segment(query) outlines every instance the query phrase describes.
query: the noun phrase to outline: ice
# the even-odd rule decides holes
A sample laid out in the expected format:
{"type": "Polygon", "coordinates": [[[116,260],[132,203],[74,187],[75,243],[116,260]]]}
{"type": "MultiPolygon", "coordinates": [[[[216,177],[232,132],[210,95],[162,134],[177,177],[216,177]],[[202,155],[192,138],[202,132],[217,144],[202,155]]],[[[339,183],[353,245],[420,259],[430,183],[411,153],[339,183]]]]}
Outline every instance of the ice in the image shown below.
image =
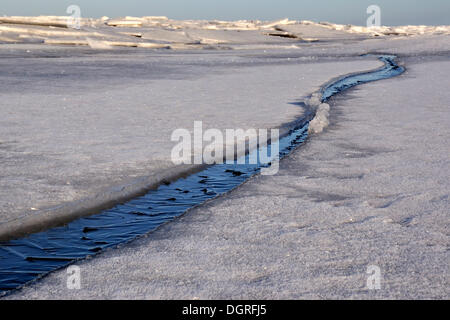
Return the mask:
{"type": "Polygon", "coordinates": [[[321,103],[321,96],[320,92],[316,92],[311,95],[311,97],[307,100],[307,104],[311,107],[315,108],[319,106],[321,103]]]}
{"type": "Polygon", "coordinates": [[[94,49],[107,50],[114,48],[111,45],[104,41],[100,41],[88,38],[86,38],[86,40],[90,48],[94,49]]]}
{"type": "MultiPolygon", "coordinates": [[[[286,43],[293,43],[301,40],[306,42],[329,41],[374,38],[378,37],[385,38],[404,36],[437,35],[450,34],[450,26],[433,26],[367,27],[308,21],[296,21],[285,19],[270,22],[255,20],[225,21],[211,20],[173,20],[166,17],[133,17],[113,18],[103,17],[99,19],[80,18],[80,30],[70,28],[71,17],[65,16],[41,16],[39,17],[0,17],[0,32],[6,32],[23,35],[32,35],[44,40],[46,44],[84,45],[89,46],[88,37],[93,41],[97,40],[110,41],[110,45],[118,46],[150,48],[155,48],[148,43],[155,40],[174,44],[171,49],[185,49],[187,45],[196,44],[201,47],[219,46],[225,43],[235,45],[233,49],[253,49],[255,46],[238,46],[243,43],[257,45],[266,44],[268,48],[278,45],[282,48],[286,47],[286,43]]],[[[21,43],[25,41],[20,38],[12,38],[8,37],[5,42],[21,43]]]]}
{"type": "Polygon", "coordinates": [[[23,47],[13,55],[6,49],[0,63],[2,70],[2,123],[0,137],[7,141],[0,150],[5,160],[2,165],[0,196],[1,207],[0,212],[1,230],[9,233],[28,224],[22,218],[30,218],[33,225],[43,215],[48,218],[72,214],[81,208],[86,212],[102,203],[132,195],[147,187],[190,168],[175,168],[170,159],[172,145],[170,138],[172,131],[178,128],[193,130],[194,120],[203,120],[204,129],[215,128],[222,130],[240,128],[277,128],[302,116],[304,110],[295,103],[330,79],[349,72],[363,71],[378,67],[382,64],[373,57],[361,58],[356,61],[307,61],[259,56],[253,52],[237,56],[225,52],[196,54],[173,54],[169,52],[155,56],[150,52],[130,53],[99,50],[97,55],[61,51],[43,52],[32,48],[29,53],[23,47]],[[42,56],[57,55],[58,59],[46,59],[42,56]],[[36,55],[27,59],[19,58],[23,55],[36,55]]]}
{"type": "Polygon", "coordinates": [[[448,145],[450,122],[448,106],[448,76],[450,61],[437,58],[408,58],[403,60],[409,71],[400,77],[366,84],[339,98],[331,108],[331,126],[281,162],[279,175],[256,177],[228,195],[200,207],[142,239],[77,264],[81,268],[82,290],[66,290],[67,273],[63,269],[8,297],[14,299],[298,299],[448,299],[448,222],[449,194],[448,145]],[[381,271],[381,290],[369,290],[366,286],[369,265],[377,265],[381,271]]]}
{"type": "Polygon", "coordinates": [[[315,116],[309,123],[308,132],[313,134],[316,133],[321,133],[329,124],[329,120],[328,120],[330,108],[328,104],[326,103],[321,103],[317,108],[315,116]]]}
{"type": "Polygon", "coordinates": [[[178,21],[163,17],[83,19],[81,31],[56,25],[66,21],[57,17],[0,17],[1,116],[0,121],[0,235],[30,224],[44,224],[59,216],[72,214],[127,197],[194,168],[174,166],[170,160],[170,135],[177,128],[193,129],[194,120],[202,120],[205,128],[280,128],[284,131],[307,112],[315,111],[308,142],[281,163],[279,175],[255,177],[230,194],[191,211],[182,218],[161,228],[150,236],[82,263],[83,290],[67,291],[64,269],[11,296],[15,298],[442,298],[447,298],[448,252],[448,151],[449,131],[448,88],[450,38],[448,26],[409,26],[372,28],[305,21],[178,21]],[[321,104],[319,89],[337,77],[380,67],[376,53],[398,54],[399,63],[407,67],[403,76],[359,86],[328,104],[321,104]],[[383,273],[382,291],[365,290],[367,265],[379,265],[383,273]]]}
{"type": "Polygon", "coordinates": [[[450,26],[428,26],[420,25],[418,26],[414,25],[394,27],[381,26],[379,27],[367,27],[348,25],[329,24],[328,27],[332,29],[340,31],[344,31],[352,33],[364,33],[374,35],[372,36],[393,35],[397,36],[399,35],[404,36],[419,35],[428,34],[426,35],[435,34],[450,34],[450,26]]]}

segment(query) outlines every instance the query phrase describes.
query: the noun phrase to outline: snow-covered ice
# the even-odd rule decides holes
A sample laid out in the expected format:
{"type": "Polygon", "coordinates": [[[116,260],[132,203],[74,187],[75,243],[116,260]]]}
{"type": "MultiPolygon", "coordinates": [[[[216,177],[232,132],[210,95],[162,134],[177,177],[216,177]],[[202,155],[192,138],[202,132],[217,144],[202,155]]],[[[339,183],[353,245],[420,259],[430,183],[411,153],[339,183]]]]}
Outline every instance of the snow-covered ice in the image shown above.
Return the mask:
{"type": "Polygon", "coordinates": [[[193,130],[194,121],[203,121],[204,128],[217,128],[223,130],[230,128],[275,128],[301,117],[303,109],[294,103],[315,91],[329,79],[346,73],[374,69],[382,64],[373,58],[333,61],[319,60],[315,61],[270,57],[253,52],[238,56],[228,53],[195,54],[148,53],[88,54],[84,53],[64,55],[55,51],[56,58],[42,58],[39,50],[32,49],[33,56],[25,59],[17,55],[27,53],[23,51],[12,53],[0,47],[2,75],[1,100],[2,124],[0,128],[2,164],[0,196],[0,229],[6,232],[26,226],[23,218],[28,217],[33,225],[64,215],[72,215],[81,208],[83,212],[111,200],[139,192],[146,187],[188,168],[183,167],[175,170],[171,158],[171,133],[178,128],[193,130]]]}
{"type": "Polygon", "coordinates": [[[194,120],[202,120],[205,128],[279,128],[303,116],[307,106],[317,110],[308,142],[280,163],[279,175],[256,177],[227,195],[198,208],[140,240],[81,263],[83,290],[67,291],[64,269],[8,297],[13,298],[442,298],[448,298],[448,216],[449,164],[448,160],[449,116],[448,104],[450,35],[448,26],[417,26],[368,28],[302,21],[176,21],[164,17],[83,19],[81,30],[66,28],[62,17],[0,17],[0,112],[0,160],[0,234],[28,224],[34,224],[127,196],[190,168],[174,166],[170,161],[171,133],[175,128],[193,129],[194,120]],[[322,85],[342,75],[376,68],[382,64],[366,53],[395,53],[407,70],[401,77],[363,85],[327,104],[321,104],[317,92],[322,85]],[[383,289],[370,292],[365,288],[369,264],[381,267],[383,289]]]}
{"type": "Polygon", "coordinates": [[[111,250],[93,259],[77,263],[81,267],[82,290],[66,290],[66,271],[59,271],[9,297],[24,299],[42,298],[129,299],[174,299],[305,298],[431,298],[448,299],[449,258],[448,253],[449,174],[448,145],[450,122],[447,93],[450,64],[448,60],[420,62],[409,58],[407,73],[397,78],[366,84],[335,100],[331,109],[331,126],[281,162],[280,173],[275,176],[257,176],[226,196],[193,210],[176,221],[162,227],[148,236],[118,249],[111,250]],[[369,265],[379,266],[382,278],[380,291],[366,289],[367,269],[369,265]]]}
{"type": "Polygon", "coordinates": [[[127,47],[132,46],[145,48],[162,42],[171,45],[167,46],[172,49],[220,47],[226,44],[234,48],[249,48],[245,46],[238,46],[244,44],[249,45],[264,44],[280,45],[284,43],[310,42],[336,40],[351,40],[380,37],[384,38],[425,35],[450,35],[450,26],[423,26],[375,27],[368,28],[359,26],[334,24],[325,22],[299,21],[284,19],[269,22],[256,20],[226,21],[186,20],[173,20],[166,17],[127,17],[110,19],[106,16],[100,19],[80,18],[79,23],[80,29],[70,28],[73,18],[66,16],[41,16],[39,17],[0,17],[0,42],[13,43],[42,42],[48,44],[79,45],[89,45],[87,38],[105,42],[112,46],[127,47]]]}

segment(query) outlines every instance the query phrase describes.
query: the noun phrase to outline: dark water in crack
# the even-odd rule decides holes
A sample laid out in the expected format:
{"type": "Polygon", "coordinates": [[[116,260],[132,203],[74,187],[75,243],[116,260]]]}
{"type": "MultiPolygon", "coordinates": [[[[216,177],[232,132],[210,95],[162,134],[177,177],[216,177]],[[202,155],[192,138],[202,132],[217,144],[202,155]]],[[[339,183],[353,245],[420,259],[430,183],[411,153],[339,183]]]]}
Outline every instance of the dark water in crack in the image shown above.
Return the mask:
{"type": "Polygon", "coordinates": [[[322,102],[327,101],[331,97],[336,94],[357,85],[365,83],[394,77],[404,72],[404,68],[396,64],[394,60],[396,56],[386,56],[388,55],[379,57],[379,59],[385,63],[385,66],[372,72],[360,73],[341,78],[335,82],[331,83],[322,90],[322,102]]]}
{"type": "MultiPolygon", "coordinates": [[[[145,195],[115,206],[98,214],[78,219],[64,226],[53,228],[43,232],[32,234],[23,238],[0,243],[0,295],[5,294],[45,275],[76,261],[96,254],[109,247],[128,242],[155,229],[159,226],[183,214],[188,210],[235,188],[267,166],[258,160],[258,164],[249,164],[248,158],[254,155],[255,151],[246,156],[245,164],[240,164],[236,161],[230,164],[215,164],[202,171],[168,184],[161,185],[158,189],[150,191],[145,195]]],[[[383,56],[379,58],[384,62],[385,66],[375,71],[347,76],[325,87],[322,92],[322,102],[326,101],[335,94],[362,83],[393,77],[402,73],[404,69],[396,64],[393,56],[383,56]]],[[[307,139],[308,123],[301,127],[293,129],[279,141],[280,160],[307,139]]],[[[271,155],[271,144],[258,151],[271,155]]]]}

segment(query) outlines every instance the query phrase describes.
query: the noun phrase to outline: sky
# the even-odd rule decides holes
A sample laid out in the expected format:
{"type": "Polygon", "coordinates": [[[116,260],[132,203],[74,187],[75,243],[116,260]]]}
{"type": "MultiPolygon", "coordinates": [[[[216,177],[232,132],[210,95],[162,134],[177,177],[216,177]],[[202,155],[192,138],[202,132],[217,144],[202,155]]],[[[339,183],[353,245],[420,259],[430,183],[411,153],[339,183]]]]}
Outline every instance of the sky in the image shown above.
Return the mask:
{"type": "Polygon", "coordinates": [[[271,20],[286,18],[297,20],[325,21],[343,24],[366,25],[367,16],[366,9],[370,4],[378,5],[381,10],[381,25],[405,25],[409,24],[440,25],[450,25],[450,0],[308,0],[167,0],[27,0],[0,0],[0,15],[66,15],[66,8],[70,5],[79,5],[82,17],[97,17],[106,16],[110,17],[163,15],[173,19],[207,19],[230,20],[248,19],[271,20]]]}

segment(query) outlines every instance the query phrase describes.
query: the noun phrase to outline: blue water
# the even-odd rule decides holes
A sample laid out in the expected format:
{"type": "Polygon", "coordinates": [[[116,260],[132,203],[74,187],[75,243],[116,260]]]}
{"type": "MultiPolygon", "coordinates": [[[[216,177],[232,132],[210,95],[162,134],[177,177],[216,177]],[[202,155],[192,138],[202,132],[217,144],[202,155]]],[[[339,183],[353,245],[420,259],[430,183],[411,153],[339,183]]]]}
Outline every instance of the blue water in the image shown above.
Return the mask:
{"type": "MultiPolygon", "coordinates": [[[[163,184],[158,189],[150,191],[145,195],[115,206],[98,214],[78,219],[64,226],[53,228],[43,232],[32,234],[23,238],[0,243],[0,295],[8,292],[78,260],[98,253],[109,247],[128,242],[155,229],[162,224],[170,221],[186,212],[187,210],[233,189],[269,165],[264,163],[248,164],[251,154],[246,156],[245,164],[238,164],[238,160],[231,164],[217,164],[169,184],[163,184]]],[[[379,59],[385,62],[385,66],[375,71],[348,76],[340,79],[324,88],[322,92],[322,101],[326,101],[335,94],[359,84],[392,77],[401,73],[405,70],[394,63],[393,56],[383,56],[379,59]]],[[[300,127],[293,129],[279,141],[280,152],[279,156],[280,160],[307,139],[308,122],[300,127]]],[[[269,145],[262,151],[270,154],[271,146],[269,145]]]]}
{"type": "Polygon", "coordinates": [[[385,63],[385,66],[381,68],[374,71],[356,74],[341,78],[335,82],[331,83],[322,90],[322,100],[323,102],[327,100],[334,95],[340,92],[360,84],[375,81],[394,77],[404,72],[404,67],[398,66],[395,62],[395,56],[382,56],[378,58],[385,63]]]}

